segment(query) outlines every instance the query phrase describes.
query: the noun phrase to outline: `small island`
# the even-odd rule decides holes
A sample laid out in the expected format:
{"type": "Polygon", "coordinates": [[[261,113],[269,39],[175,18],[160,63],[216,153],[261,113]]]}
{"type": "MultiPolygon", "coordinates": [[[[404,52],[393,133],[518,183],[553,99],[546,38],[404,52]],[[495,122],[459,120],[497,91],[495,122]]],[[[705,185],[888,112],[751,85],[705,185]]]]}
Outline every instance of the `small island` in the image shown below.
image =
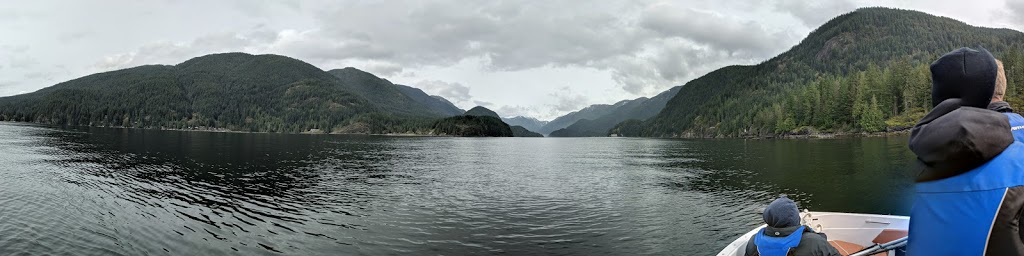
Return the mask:
{"type": "Polygon", "coordinates": [[[444,118],[434,123],[431,127],[432,135],[449,136],[476,137],[513,137],[514,133],[510,126],[502,121],[495,112],[480,106],[468,110],[464,115],[444,118]]]}

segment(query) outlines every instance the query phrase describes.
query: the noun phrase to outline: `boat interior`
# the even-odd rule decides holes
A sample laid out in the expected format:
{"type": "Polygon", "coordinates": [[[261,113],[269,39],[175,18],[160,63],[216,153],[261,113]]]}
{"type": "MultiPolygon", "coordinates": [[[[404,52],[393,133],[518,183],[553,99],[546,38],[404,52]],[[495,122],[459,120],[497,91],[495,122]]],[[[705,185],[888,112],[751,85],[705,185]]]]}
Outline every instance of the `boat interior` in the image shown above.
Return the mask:
{"type": "MultiPolygon", "coordinates": [[[[801,222],[815,231],[826,235],[830,244],[845,256],[851,255],[870,247],[896,241],[907,236],[907,232],[909,225],[909,217],[903,216],[864,214],[828,212],[812,212],[805,210],[801,214],[801,222]]],[[[731,243],[717,255],[721,256],[744,256],[747,241],[765,226],[762,225],[744,234],[731,243]]],[[[896,255],[895,249],[871,255],[896,255]]]]}

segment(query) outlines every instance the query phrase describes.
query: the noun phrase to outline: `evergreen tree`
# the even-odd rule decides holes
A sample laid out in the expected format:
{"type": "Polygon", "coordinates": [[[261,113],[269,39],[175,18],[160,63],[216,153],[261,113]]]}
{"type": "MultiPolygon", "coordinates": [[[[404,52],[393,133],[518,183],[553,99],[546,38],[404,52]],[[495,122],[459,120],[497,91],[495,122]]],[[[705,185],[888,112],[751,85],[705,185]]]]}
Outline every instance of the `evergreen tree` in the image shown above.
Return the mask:
{"type": "Polygon", "coordinates": [[[883,115],[882,110],[880,110],[878,102],[876,97],[872,97],[870,104],[866,109],[864,113],[861,117],[860,124],[862,130],[869,132],[876,132],[885,130],[886,126],[883,115]]]}
{"type": "MultiPolygon", "coordinates": [[[[728,136],[781,130],[786,117],[764,110],[779,102],[798,126],[813,126],[827,130],[840,130],[860,129],[864,113],[872,111],[872,98],[884,122],[900,120],[901,125],[931,107],[928,64],[943,54],[963,46],[983,45],[1006,62],[1010,82],[1009,101],[1013,104],[1022,90],[1016,83],[1024,82],[1024,65],[1014,65],[1021,57],[1007,52],[1024,47],[1024,34],[1014,30],[976,27],[951,19],[918,12],[883,8],[863,8],[828,21],[787,52],[757,65],[724,67],[688,82],[657,116],[644,122],[644,136],[675,136],[679,134],[690,134],[696,136],[728,136]],[[822,82],[829,77],[836,77],[838,88],[832,96],[822,82]],[[831,103],[836,103],[838,111],[832,111],[831,103]],[[814,89],[819,97],[814,100],[814,89]]],[[[867,120],[877,119],[869,115],[867,120]]]]}
{"type": "Polygon", "coordinates": [[[906,92],[907,96],[907,100],[911,106],[910,110],[919,109],[923,111],[931,109],[931,79],[929,67],[927,64],[921,64],[914,69],[912,78],[908,81],[909,85],[906,92]]]}

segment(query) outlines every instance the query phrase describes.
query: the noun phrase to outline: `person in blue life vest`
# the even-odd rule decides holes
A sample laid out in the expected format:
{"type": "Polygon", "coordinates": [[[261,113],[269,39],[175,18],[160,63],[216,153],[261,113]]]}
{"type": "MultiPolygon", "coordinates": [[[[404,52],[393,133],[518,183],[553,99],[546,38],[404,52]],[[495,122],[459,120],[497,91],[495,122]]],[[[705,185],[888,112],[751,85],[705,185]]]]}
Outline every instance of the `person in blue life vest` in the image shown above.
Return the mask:
{"type": "Polygon", "coordinates": [[[1003,100],[1004,98],[1007,87],[1007,81],[1004,68],[1002,62],[997,59],[996,63],[998,67],[998,73],[994,93],[991,102],[988,107],[988,109],[1002,113],[1008,117],[1013,135],[1016,141],[1024,141],[1024,117],[1014,112],[1010,104],[1003,100]]]}
{"type": "Polygon", "coordinates": [[[745,251],[745,256],[841,256],[839,252],[829,244],[824,234],[816,233],[809,227],[801,225],[798,207],[795,202],[783,196],[773,201],[764,211],[762,216],[767,226],[758,232],[747,244],[745,251]]]}
{"type": "Polygon", "coordinates": [[[1024,203],[1024,143],[1014,141],[1008,116],[987,108],[994,94],[998,72],[998,66],[993,56],[986,49],[961,48],[944,55],[931,64],[933,109],[912,130],[908,146],[917,158],[915,193],[910,216],[907,255],[1024,255],[1024,243],[1020,219],[1024,203]]]}

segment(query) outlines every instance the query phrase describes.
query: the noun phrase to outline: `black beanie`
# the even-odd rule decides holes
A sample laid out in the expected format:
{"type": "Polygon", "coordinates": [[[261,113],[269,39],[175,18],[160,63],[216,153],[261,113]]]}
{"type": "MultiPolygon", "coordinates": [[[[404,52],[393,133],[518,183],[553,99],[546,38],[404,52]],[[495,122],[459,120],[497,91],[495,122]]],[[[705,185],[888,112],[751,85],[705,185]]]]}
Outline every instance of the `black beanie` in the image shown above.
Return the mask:
{"type": "Polygon", "coordinates": [[[993,55],[982,47],[978,50],[965,47],[953,51],[944,55],[930,65],[930,69],[932,76],[932,102],[933,108],[946,99],[959,98],[962,102],[962,106],[967,106],[981,108],[986,108],[990,102],[994,91],[998,69],[993,55]]]}
{"type": "Polygon", "coordinates": [[[798,207],[795,202],[784,196],[775,200],[767,206],[763,213],[763,219],[767,225],[776,228],[782,228],[798,226],[800,225],[800,219],[798,207]]]}

